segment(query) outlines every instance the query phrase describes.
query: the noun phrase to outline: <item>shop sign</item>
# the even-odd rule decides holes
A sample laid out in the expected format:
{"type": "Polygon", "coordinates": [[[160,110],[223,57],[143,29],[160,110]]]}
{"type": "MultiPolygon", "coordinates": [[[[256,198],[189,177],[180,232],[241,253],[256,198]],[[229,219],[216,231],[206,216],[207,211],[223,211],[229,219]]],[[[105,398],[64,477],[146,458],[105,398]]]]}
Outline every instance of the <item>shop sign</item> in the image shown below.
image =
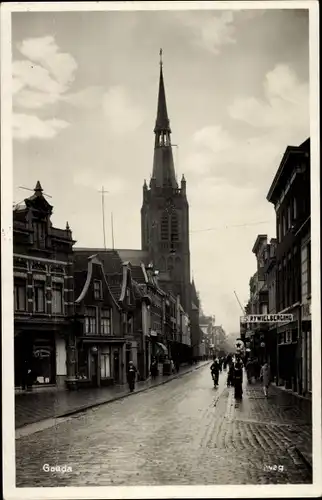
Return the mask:
{"type": "Polygon", "coordinates": [[[41,359],[50,357],[51,353],[52,352],[48,349],[36,349],[33,354],[34,354],[34,357],[37,358],[41,359]]]}
{"type": "Polygon", "coordinates": [[[273,322],[271,323],[286,322],[292,322],[293,320],[293,315],[291,314],[269,314],[267,315],[251,315],[245,316],[240,318],[241,323],[268,323],[273,322]]]}

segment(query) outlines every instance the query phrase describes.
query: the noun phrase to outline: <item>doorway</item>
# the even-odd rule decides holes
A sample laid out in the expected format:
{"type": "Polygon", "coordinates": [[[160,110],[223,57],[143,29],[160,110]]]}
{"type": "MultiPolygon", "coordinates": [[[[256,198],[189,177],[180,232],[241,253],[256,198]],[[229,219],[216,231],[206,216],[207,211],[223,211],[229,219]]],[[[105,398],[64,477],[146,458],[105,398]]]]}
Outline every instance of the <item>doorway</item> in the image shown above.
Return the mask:
{"type": "Polygon", "coordinates": [[[114,377],[114,383],[119,383],[120,381],[120,361],[119,350],[115,350],[114,353],[113,373],[114,377]]]}
{"type": "Polygon", "coordinates": [[[98,368],[97,357],[96,353],[91,352],[90,355],[90,372],[92,385],[95,387],[97,387],[98,383],[98,375],[97,370],[98,368]]]}

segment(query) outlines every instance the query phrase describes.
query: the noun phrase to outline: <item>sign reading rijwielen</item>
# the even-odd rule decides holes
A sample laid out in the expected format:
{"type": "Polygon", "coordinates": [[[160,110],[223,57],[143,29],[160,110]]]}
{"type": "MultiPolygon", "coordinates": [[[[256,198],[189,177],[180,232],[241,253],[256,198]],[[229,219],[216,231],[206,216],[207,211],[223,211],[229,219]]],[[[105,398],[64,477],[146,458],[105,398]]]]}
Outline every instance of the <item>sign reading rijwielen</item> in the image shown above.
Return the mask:
{"type": "Polygon", "coordinates": [[[250,315],[241,317],[240,322],[243,323],[270,323],[289,322],[293,321],[293,315],[291,314],[270,314],[266,315],[250,315]]]}

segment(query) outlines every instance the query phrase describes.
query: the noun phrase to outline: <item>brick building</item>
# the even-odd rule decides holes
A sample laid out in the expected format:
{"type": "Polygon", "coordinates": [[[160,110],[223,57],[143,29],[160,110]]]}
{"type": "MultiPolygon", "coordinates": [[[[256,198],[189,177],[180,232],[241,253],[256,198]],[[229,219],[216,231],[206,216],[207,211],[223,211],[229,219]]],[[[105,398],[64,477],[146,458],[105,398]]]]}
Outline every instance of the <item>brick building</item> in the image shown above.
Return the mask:
{"type": "MultiPolygon", "coordinates": [[[[276,305],[276,252],[277,242],[276,238],[271,238],[270,242],[268,242],[264,254],[264,274],[268,292],[268,314],[277,314],[276,305]]],[[[271,372],[272,377],[277,381],[278,372],[277,369],[277,335],[276,324],[268,324],[266,339],[266,348],[267,358],[270,364],[271,372]]]]}
{"type": "MultiPolygon", "coordinates": [[[[76,338],[77,360],[76,376],[74,380],[69,382],[79,386],[98,386],[125,382],[125,374],[126,338],[124,326],[122,322],[122,306],[112,293],[108,283],[103,263],[96,255],[89,256],[76,252],[74,257],[75,307],[75,320],[74,329],[76,338]]],[[[128,303],[133,302],[133,294],[127,293],[128,303]]]]}
{"type": "Polygon", "coordinates": [[[276,257],[276,309],[278,313],[286,313],[293,314],[293,322],[277,325],[279,383],[299,392],[310,389],[311,337],[311,327],[309,306],[310,296],[310,155],[310,140],[308,139],[299,146],[288,146],[284,154],[267,196],[267,200],[273,204],[276,212],[276,232],[277,236],[276,257]]]}
{"type": "Polygon", "coordinates": [[[74,297],[72,267],[73,249],[74,242],[68,223],[65,229],[55,228],[51,221],[53,209],[44,196],[42,188],[38,180],[33,195],[25,199],[23,203],[16,206],[13,211],[13,263],[14,285],[14,334],[15,386],[20,387],[53,385],[57,387],[64,386],[66,378],[75,376],[75,343],[71,326],[74,309],[74,297]]]}

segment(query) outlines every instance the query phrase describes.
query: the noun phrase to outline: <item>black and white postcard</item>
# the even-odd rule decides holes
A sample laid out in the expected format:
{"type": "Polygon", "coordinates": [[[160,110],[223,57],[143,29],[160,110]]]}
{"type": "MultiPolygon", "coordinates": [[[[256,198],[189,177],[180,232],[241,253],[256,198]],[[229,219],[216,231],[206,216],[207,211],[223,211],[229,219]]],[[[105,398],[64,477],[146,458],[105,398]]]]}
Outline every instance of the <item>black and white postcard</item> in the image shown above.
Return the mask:
{"type": "Polygon", "coordinates": [[[277,497],[312,497],[321,495],[320,164],[319,149],[318,3],[314,1],[170,2],[8,2],[1,5],[1,208],[3,456],[4,500],[31,499],[277,497]]]}

